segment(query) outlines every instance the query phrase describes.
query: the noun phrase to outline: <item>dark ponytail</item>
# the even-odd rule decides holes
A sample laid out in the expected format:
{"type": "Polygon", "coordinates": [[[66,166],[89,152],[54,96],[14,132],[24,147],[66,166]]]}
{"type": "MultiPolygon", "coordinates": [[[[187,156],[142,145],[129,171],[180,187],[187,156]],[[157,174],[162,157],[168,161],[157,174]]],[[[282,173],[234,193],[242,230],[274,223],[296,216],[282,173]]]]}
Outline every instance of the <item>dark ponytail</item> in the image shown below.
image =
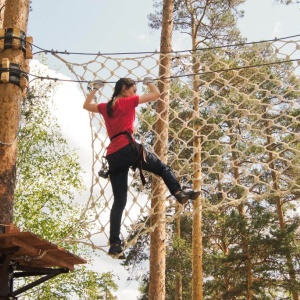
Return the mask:
{"type": "Polygon", "coordinates": [[[112,117],[113,113],[112,108],[113,101],[117,95],[118,94],[114,94],[116,93],[114,92],[110,101],[107,103],[106,108],[107,113],[109,117],[112,117]]]}
{"type": "Polygon", "coordinates": [[[107,113],[109,117],[111,117],[113,116],[113,112],[112,107],[114,99],[120,94],[122,93],[122,89],[124,85],[128,88],[129,88],[135,84],[135,81],[129,78],[120,78],[116,83],[115,85],[114,92],[110,101],[107,103],[106,108],[107,113]]]}

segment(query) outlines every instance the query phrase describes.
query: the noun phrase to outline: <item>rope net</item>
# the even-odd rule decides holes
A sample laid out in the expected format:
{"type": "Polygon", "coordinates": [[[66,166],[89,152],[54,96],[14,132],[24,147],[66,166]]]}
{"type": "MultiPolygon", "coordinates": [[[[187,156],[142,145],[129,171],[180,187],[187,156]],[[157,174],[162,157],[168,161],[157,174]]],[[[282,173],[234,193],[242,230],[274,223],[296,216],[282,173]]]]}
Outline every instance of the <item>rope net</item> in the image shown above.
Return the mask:
{"type": "MultiPolygon", "coordinates": [[[[169,132],[168,147],[168,163],[173,169],[183,186],[191,186],[193,178],[193,142],[196,133],[201,135],[201,187],[204,210],[215,210],[224,205],[238,205],[247,201],[258,201],[276,196],[285,201],[296,200],[300,194],[300,104],[299,73],[300,45],[299,40],[292,38],[251,44],[173,53],[169,53],[172,61],[169,119],[167,126],[169,132]],[[200,98],[198,114],[194,109],[194,101],[196,95],[200,98]],[[200,132],[195,132],[194,127],[200,124],[200,132]],[[199,85],[195,89],[195,77],[199,85]]],[[[107,83],[99,93],[97,101],[105,102],[110,99],[113,92],[114,83],[121,77],[130,77],[139,82],[144,76],[152,76],[157,81],[160,53],[134,54],[98,54],[91,60],[80,64],[67,61],[60,55],[51,53],[64,62],[80,83],[83,94],[87,95],[86,82],[100,79],[107,83]]],[[[90,114],[90,122],[92,137],[93,159],[92,171],[93,177],[89,200],[82,215],[82,228],[92,228],[82,241],[106,252],[107,244],[101,246],[95,237],[102,235],[108,240],[109,228],[109,215],[113,197],[109,181],[98,176],[105,150],[109,142],[103,120],[99,114],[90,114]]],[[[149,185],[142,188],[138,175],[130,173],[128,187],[128,201],[123,216],[122,233],[126,248],[134,243],[139,235],[154,230],[155,225],[149,226],[149,219],[153,211],[151,203],[152,192],[149,185]],[[132,240],[133,232],[137,233],[132,240]]],[[[135,138],[153,152],[155,141],[160,138],[155,131],[155,122],[161,115],[154,110],[155,102],[138,107],[135,138]]],[[[193,215],[192,203],[175,210],[175,199],[166,194],[166,217],[160,222],[171,222],[179,215],[193,215]]],[[[143,93],[142,87],[140,82],[138,92],[143,93]]]]}

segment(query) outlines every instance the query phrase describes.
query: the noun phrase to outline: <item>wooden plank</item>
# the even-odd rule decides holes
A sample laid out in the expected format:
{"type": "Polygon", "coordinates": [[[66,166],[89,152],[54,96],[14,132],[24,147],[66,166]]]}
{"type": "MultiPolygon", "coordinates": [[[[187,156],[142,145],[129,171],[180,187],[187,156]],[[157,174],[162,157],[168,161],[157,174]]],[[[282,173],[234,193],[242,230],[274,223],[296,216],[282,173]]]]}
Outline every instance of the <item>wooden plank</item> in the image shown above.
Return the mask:
{"type": "MultiPolygon", "coordinates": [[[[71,270],[75,269],[74,268],[74,265],[64,260],[59,259],[48,253],[46,249],[40,249],[37,247],[29,245],[20,239],[16,238],[12,238],[12,244],[26,250],[28,254],[27,253],[28,259],[29,261],[36,260],[44,261],[46,263],[52,266],[58,266],[67,268],[71,270]]],[[[14,255],[14,259],[18,260],[22,260],[22,257],[23,256],[18,256],[14,255]]]]}
{"type": "Polygon", "coordinates": [[[0,248],[7,248],[11,247],[18,246],[20,250],[13,256],[13,259],[17,261],[22,265],[44,267],[60,267],[67,268],[73,270],[75,264],[83,264],[87,262],[83,259],[54,244],[43,239],[32,233],[28,232],[21,232],[12,227],[11,226],[4,234],[0,234],[0,248]]]}

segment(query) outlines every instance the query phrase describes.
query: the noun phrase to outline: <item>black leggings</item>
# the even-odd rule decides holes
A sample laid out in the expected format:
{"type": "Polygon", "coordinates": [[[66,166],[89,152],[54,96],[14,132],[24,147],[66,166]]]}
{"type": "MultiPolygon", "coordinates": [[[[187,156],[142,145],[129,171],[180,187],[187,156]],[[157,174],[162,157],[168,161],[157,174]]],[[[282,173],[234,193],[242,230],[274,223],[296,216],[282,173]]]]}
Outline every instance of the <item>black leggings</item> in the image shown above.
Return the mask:
{"type": "MultiPolygon", "coordinates": [[[[127,201],[128,179],[128,172],[135,160],[134,153],[131,143],[112,154],[107,156],[107,160],[109,165],[110,177],[114,198],[113,204],[111,209],[110,218],[110,236],[109,240],[111,244],[121,244],[120,235],[120,231],[122,216],[127,201]]],[[[177,191],[181,189],[180,185],[172,169],[161,161],[157,156],[147,151],[146,152],[146,162],[142,162],[142,169],[150,172],[161,177],[172,195],[177,191]]]]}

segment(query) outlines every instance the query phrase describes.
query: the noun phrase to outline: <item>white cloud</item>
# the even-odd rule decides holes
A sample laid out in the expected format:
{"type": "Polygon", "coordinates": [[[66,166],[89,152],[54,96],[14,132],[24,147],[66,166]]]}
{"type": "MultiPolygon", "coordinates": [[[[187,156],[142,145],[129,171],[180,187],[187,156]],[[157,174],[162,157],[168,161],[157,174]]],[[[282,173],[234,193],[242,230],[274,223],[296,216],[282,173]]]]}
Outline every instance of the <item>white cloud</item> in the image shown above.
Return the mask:
{"type": "Polygon", "coordinates": [[[54,99],[57,110],[55,114],[62,129],[63,134],[68,141],[71,147],[75,147],[78,151],[81,161],[85,170],[91,170],[91,162],[92,152],[91,143],[92,143],[89,117],[89,113],[85,110],[82,107],[84,100],[84,95],[79,89],[77,83],[63,82],[59,88],[56,94],[54,99]]]}
{"type": "Polygon", "coordinates": [[[132,36],[136,39],[140,41],[145,42],[149,41],[149,39],[147,35],[143,33],[137,33],[139,34],[132,33],[132,36]]]}
{"type": "MultiPolygon", "coordinates": [[[[54,114],[57,118],[58,122],[62,129],[63,134],[72,148],[74,147],[78,149],[81,158],[82,156],[86,162],[87,156],[92,156],[91,145],[91,134],[89,120],[89,113],[85,110],[82,107],[85,98],[77,83],[65,81],[61,81],[54,96],[54,103],[55,109],[54,114]]],[[[44,77],[47,75],[52,78],[56,78],[66,80],[70,80],[70,78],[49,68],[36,60],[32,60],[30,65],[32,69],[40,69],[44,77]]]]}
{"type": "Polygon", "coordinates": [[[273,32],[272,36],[275,37],[279,37],[281,34],[282,23],[278,21],[279,22],[276,22],[273,32]]]}

